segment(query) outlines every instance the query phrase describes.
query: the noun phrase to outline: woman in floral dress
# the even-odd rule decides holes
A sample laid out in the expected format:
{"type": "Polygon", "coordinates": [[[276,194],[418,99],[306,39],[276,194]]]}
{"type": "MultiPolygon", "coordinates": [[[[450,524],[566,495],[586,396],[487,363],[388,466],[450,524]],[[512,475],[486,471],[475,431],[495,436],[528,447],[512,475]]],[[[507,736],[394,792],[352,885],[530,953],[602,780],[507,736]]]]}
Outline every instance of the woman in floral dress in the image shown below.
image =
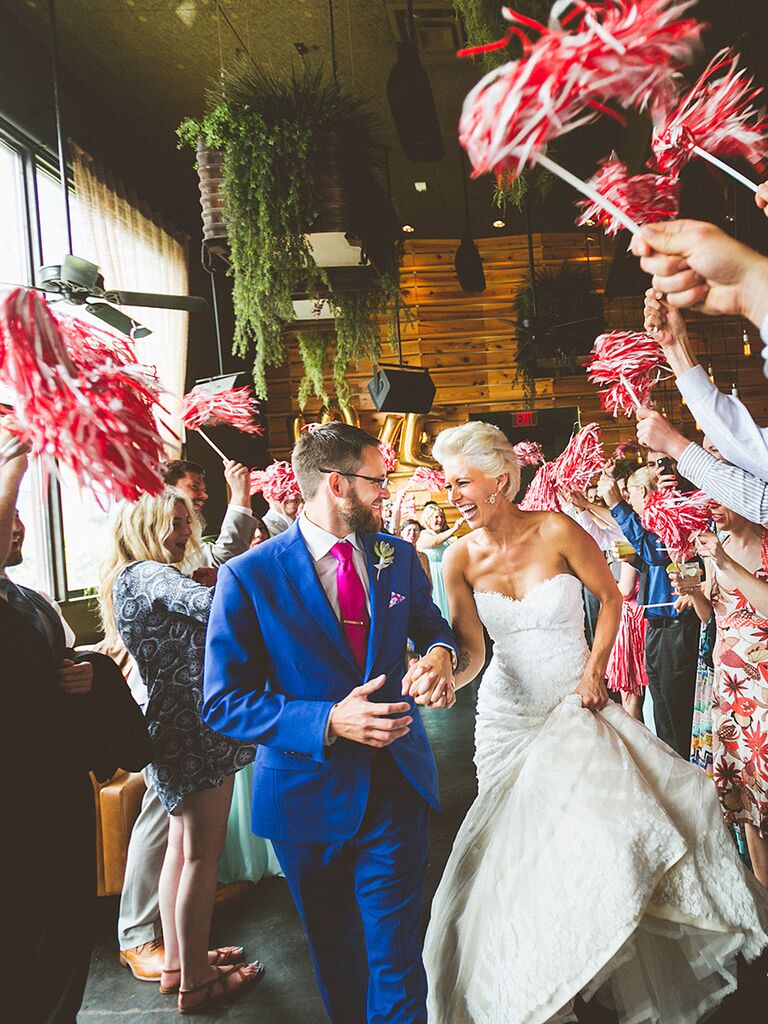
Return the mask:
{"type": "Polygon", "coordinates": [[[711,582],[709,597],[701,588],[690,593],[701,620],[706,622],[713,608],[717,624],[717,638],[713,656],[714,674],[712,709],[713,761],[714,777],[726,822],[744,825],[750,859],[756,876],[762,884],[768,886],[768,531],[719,506],[712,515],[716,528],[730,534],[722,544],[714,533],[702,534],[697,543],[700,554],[710,560],[711,582]]]}

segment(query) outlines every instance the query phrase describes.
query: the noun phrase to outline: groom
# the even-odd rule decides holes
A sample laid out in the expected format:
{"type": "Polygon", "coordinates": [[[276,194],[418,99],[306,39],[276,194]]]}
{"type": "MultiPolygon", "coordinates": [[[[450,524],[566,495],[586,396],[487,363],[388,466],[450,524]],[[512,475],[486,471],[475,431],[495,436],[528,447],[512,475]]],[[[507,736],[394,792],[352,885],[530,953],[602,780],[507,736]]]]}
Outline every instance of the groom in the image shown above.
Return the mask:
{"type": "Polygon", "coordinates": [[[436,766],[415,704],[446,708],[453,703],[454,638],[430,597],[429,584],[412,545],[380,532],[382,503],[388,496],[384,462],[376,439],[358,428],[335,422],[301,434],[291,459],[305,502],[304,513],[290,529],[220,568],[208,629],[204,682],[204,719],[215,731],[259,745],[254,768],[253,833],[272,839],[307,935],[321,994],[332,1024],[426,1024],[426,981],[422,964],[419,926],[426,866],[428,805],[438,807],[436,766]],[[403,680],[407,638],[424,654],[403,680]]]}

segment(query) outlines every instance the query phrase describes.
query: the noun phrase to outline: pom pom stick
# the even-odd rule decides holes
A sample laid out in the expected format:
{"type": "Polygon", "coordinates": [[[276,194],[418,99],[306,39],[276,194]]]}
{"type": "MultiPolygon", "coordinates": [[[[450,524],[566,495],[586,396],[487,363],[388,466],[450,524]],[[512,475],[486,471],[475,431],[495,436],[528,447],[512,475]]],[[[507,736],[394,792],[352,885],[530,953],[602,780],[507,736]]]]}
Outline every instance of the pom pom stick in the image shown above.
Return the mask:
{"type": "Polygon", "coordinates": [[[616,221],[635,234],[639,226],[610,200],[543,154],[548,142],[611,111],[605,107],[605,100],[616,100],[626,107],[644,107],[652,96],[670,94],[676,68],[688,62],[701,28],[693,21],[675,20],[691,3],[676,4],[668,0],[612,0],[595,8],[582,4],[568,18],[577,20],[573,31],[564,31],[557,18],[571,3],[555,3],[548,29],[505,8],[504,15],[514,25],[509,34],[522,35],[524,58],[491,71],[467,94],[461,115],[459,137],[472,162],[475,175],[488,172],[518,176],[526,166],[542,165],[607,212],[616,221]],[[541,33],[537,42],[531,43],[514,23],[532,27],[541,33]]]}
{"type": "Polygon", "coordinates": [[[208,435],[207,433],[200,428],[198,428],[197,433],[225,463],[229,461],[228,457],[214,442],[208,435]]]}
{"type": "Polygon", "coordinates": [[[645,661],[645,639],[646,625],[643,610],[634,600],[625,598],[623,602],[619,627],[606,670],[607,688],[615,692],[623,692],[631,694],[641,694],[648,683],[645,661]]]}
{"type": "Polygon", "coordinates": [[[380,442],[378,447],[384,459],[386,473],[392,473],[395,469],[398,461],[397,454],[392,444],[388,442],[380,442]]]}
{"type": "Polygon", "coordinates": [[[445,490],[446,481],[445,476],[441,471],[427,467],[418,467],[413,474],[408,485],[408,489],[416,489],[428,491],[434,493],[445,490]]]}
{"type": "Polygon", "coordinates": [[[589,381],[600,386],[600,397],[602,406],[616,417],[621,411],[628,419],[639,406],[648,403],[652,389],[669,369],[664,361],[662,351],[657,341],[648,333],[616,331],[599,335],[595,341],[588,363],[587,373],[589,381]]]}
{"type": "Polygon", "coordinates": [[[528,487],[524,496],[518,507],[524,511],[532,510],[543,511],[561,511],[558,490],[555,479],[557,472],[557,459],[543,464],[536,473],[528,487]]]}
{"type": "Polygon", "coordinates": [[[258,411],[258,404],[248,387],[232,388],[216,391],[212,391],[204,385],[198,385],[182,398],[181,414],[184,426],[192,430],[196,430],[205,425],[229,424],[241,432],[253,435],[263,435],[263,427],[254,421],[258,411]]]}
{"type": "MultiPolygon", "coordinates": [[[[651,174],[629,176],[625,163],[612,156],[603,162],[598,171],[588,182],[604,199],[609,199],[633,221],[639,224],[652,223],[676,218],[679,213],[679,182],[677,178],[651,174]]],[[[601,204],[579,200],[576,205],[583,210],[577,220],[579,227],[594,222],[601,224],[609,236],[617,234],[622,225],[605,211],[601,204]]]]}
{"type": "Polygon", "coordinates": [[[135,501],[145,492],[156,494],[164,488],[160,467],[164,452],[155,417],[164,411],[159,401],[160,386],[147,368],[139,365],[129,341],[73,319],[57,316],[38,293],[18,288],[7,296],[0,312],[0,378],[14,394],[14,412],[32,452],[42,458],[47,471],[56,471],[56,461],[68,467],[81,487],[93,487],[98,502],[103,494],[135,501]]]}
{"type": "Polygon", "coordinates": [[[635,456],[639,453],[639,444],[634,440],[630,439],[619,443],[614,450],[612,458],[615,461],[626,459],[635,456]]]}
{"type": "Polygon", "coordinates": [[[765,165],[765,155],[768,144],[768,120],[763,111],[754,107],[752,103],[763,90],[753,88],[753,80],[744,69],[738,70],[739,55],[724,49],[716,55],[691,89],[679,102],[657,118],[652,138],[652,144],[656,165],[662,170],[676,175],[695,156],[707,160],[754,192],[758,189],[753,182],[721,160],[717,156],[733,155],[762,170],[765,165]],[[726,71],[720,78],[714,78],[720,71],[726,71]]]}
{"type": "Polygon", "coordinates": [[[591,422],[576,433],[556,461],[555,483],[560,491],[572,491],[582,494],[591,480],[605,469],[605,460],[602,447],[600,426],[591,422]]]}
{"type": "Polygon", "coordinates": [[[287,500],[295,498],[301,500],[302,495],[291,464],[286,461],[276,460],[263,471],[252,470],[250,476],[250,494],[262,493],[267,500],[276,502],[281,504],[287,500]]]}
{"type": "Polygon", "coordinates": [[[520,467],[541,465],[546,460],[541,446],[538,442],[526,441],[521,441],[513,446],[517,459],[518,463],[520,467]]]}
{"type": "Polygon", "coordinates": [[[719,504],[700,490],[684,494],[674,489],[655,490],[648,496],[641,519],[645,528],[658,536],[677,565],[686,561],[693,553],[696,536],[707,528],[713,509],[719,504]]]}

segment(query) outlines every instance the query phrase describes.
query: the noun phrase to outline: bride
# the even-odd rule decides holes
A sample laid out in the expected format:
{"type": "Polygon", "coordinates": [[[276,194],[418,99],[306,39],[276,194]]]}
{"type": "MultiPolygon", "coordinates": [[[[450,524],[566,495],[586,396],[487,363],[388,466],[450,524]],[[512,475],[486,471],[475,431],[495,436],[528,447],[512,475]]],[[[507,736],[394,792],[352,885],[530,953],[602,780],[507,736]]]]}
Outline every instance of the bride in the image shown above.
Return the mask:
{"type": "Polygon", "coordinates": [[[476,759],[479,793],[459,831],[433,904],[424,955],[429,982],[429,1024],[536,1024],[577,1020],[571,1009],[577,993],[612,1007],[625,1024],[695,1024],[736,987],[735,955],[755,958],[768,943],[768,894],[741,865],[722,818],[714,785],[609,699],[602,680],[620,616],[620,595],[598,548],[582,529],[563,514],[520,511],[512,502],[519,485],[519,470],[511,444],[497,427],[475,421],[440,433],[433,454],[445,469],[449,498],[473,529],[446,552],[443,567],[454,629],[461,653],[456,685],[470,681],[484,664],[483,624],[494,641],[494,655],[479,688],[476,730],[476,759]],[[587,649],[583,630],[582,583],[599,598],[601,609],[592,652],[587,649]]]}

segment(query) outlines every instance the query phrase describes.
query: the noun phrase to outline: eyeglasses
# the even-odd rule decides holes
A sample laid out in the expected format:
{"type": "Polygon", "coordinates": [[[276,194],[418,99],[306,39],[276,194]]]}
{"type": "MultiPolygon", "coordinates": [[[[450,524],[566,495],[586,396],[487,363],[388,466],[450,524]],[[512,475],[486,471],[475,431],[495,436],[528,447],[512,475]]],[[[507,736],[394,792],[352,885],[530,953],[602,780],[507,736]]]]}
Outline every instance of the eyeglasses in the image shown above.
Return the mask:
{"type": "Polygon", "coordinates": [[[323,473],[337,473],[342,476],[350,478],[357,478],[365,480],[375,485],[381,490],[388,489],[389,482],[387,476],[376,478],[360,474],[339,471],[326,469],[321,468],[319,471],[323,473]]]}

